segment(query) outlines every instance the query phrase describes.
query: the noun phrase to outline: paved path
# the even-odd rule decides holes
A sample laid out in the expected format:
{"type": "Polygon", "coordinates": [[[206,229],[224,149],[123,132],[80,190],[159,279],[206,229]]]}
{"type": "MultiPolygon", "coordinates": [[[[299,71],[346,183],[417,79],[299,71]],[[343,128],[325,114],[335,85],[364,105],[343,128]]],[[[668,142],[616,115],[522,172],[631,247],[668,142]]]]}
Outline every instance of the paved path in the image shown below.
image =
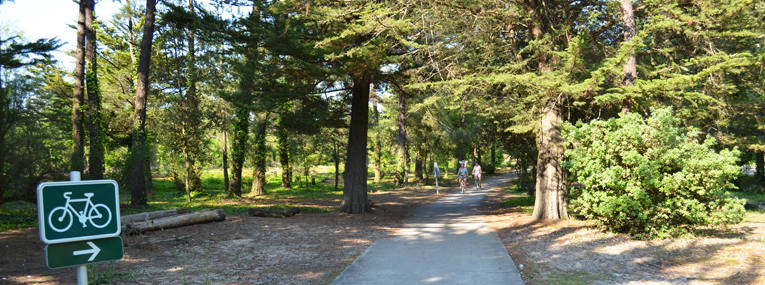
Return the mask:
{"type": "Polygon", "coordinates": [[[377,241],[369,248],[336,278],[333,284],[478,284],[524,284],[519,273],[495,231],[491,229],[479,211],[480,202],[485,195],[503,182],[513,177],[509,174],[485,180],[483,192],[471,187],[463,195],[459,192],[445,196],[434,202],[419,208],[405,222],[404,229],[395,237],[377,241]]]}

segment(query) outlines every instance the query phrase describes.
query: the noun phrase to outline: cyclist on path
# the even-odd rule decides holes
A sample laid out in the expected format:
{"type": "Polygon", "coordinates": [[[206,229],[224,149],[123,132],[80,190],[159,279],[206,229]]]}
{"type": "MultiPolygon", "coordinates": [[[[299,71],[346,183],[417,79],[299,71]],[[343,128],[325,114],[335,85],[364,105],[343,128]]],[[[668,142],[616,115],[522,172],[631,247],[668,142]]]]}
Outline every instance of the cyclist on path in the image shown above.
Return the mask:
{"type": "Polygon", "coordinates": [[[476,187],[480,189],[482,188],[481,181],[481,174],[482,172],[481,167],[479,163],[475,163],[474,167],[473,168],[472,173],[474,177],[474,180],[476,184],[476,187]]]}

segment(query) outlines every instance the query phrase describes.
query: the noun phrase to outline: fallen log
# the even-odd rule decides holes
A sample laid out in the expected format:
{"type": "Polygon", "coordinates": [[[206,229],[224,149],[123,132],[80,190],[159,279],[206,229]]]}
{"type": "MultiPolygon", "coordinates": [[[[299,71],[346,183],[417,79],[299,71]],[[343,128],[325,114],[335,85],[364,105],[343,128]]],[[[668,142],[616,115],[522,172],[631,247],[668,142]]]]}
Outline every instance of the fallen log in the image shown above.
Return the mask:
{"type": "MultiPolygon", "coordinates": [[[[130,243],[129,244],[131,246],[144,246],[155,245],[160,243],[169,242],[175,242],[187,239],[192,237],[192,235],[185,235],[181,236],[174,236],[167,238],[156,238],[154,237],[141,240],[136,242],[130,243]]],[[[128,244],[127,242],[125,243],[128,244]]]]}
{"type": "Polygon", "coordinates": [[[150,212],[146,212],[132,215],[123,216],[119,219],[122,225],[142,221],[146,221],[154,219],[183,214],[192,212],[188,209],[171,209],[169,210],[163,210],[150,212]]]}
{"type": "Polygon", "coordinates": [[[184,226],[208,222],[221,221],[225,220],[225,211],[221,209],[214,210],[206,210],[184,214],[159,218],[145,221],[142,221],[125,224],[122,231],[127,234],[135,234],[150,231],[184,226]]]}
{"type": "Polygon", "coordinates": [[[266,217],[276,217],[280,218],[291,217],[299,213],[301,209],[293,207],[288,209],[282,210],[273,210],[265,208],[252,208],[248,209],[249,216],[266,217]]]}

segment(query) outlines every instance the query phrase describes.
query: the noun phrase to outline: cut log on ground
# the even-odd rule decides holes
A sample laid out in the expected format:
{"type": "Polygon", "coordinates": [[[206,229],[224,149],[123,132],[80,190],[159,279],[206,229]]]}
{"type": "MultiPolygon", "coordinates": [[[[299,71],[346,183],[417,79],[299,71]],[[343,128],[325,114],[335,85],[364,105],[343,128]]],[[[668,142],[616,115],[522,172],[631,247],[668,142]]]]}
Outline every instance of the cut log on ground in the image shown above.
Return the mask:
{"type": "Polygon", "coordinates": [[[177,227],[209,222],[220,221],[225,220],[225,211],[221,209],[214,210],[206,210],[185,214],[154,219],[152,220],[129,223],[124,226],[123,232],[127,234],[135,234],[149,231],[158,230],[177,227]]]}
{"type": "Polygon", "coordinates": [[[154,219],[183,214],[192,212],[188,209],[171,209],[169,210],[163,210],[150,212],[146,212],[132,215],[122,216],[120,219],[122,225],[135,222],[148,221],[154,219]]]}
{"type": "Polygon", "coordinates": [[[131,246],[144,246],[155,245],[160,243],[169,242],[175,242],[184,240],[192,237],[192,235],[185,235],[181,236],[174,236],[167,238],[151,238],[145,239],[135,242],[128,244],[131,246]]]}
{"type": "Polygon", "coordinates": [[[248,212],[250,216],[265,217],[276,217],[280,218],[291,217],[299,213],[300,209],[295,207],[283,210],[273,210],[265,208],[249,208],[248,212]]]}

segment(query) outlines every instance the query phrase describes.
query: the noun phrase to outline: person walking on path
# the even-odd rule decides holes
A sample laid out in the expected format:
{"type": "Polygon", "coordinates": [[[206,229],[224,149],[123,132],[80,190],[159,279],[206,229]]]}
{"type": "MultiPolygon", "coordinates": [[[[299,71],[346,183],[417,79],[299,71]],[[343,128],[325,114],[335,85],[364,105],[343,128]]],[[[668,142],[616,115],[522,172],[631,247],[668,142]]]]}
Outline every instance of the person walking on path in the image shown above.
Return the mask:
{"type": "Polygon", "coordinates": [[[481,167],[479,163],[475,163],[472,172],[474,179],[477,188],[480,189],[482,188],[481,181],[481,174],[482,172],[481,167]]]}
{"type": "Polygon", "coordinates": [[[464,189],[465,189],[468,172],[466,168],[466,162],[468,161],[460,161],[459,164],[460,165],[458,171],[458,179],[460,183],[461,189],[461,193],[464,193],[464,189]]]}
{"type": "Polygon", "coordinates": [[[438,182],[438,178],[440,175],[440,170],[437,163],[438,162],[434,162],[434,166],[433,173],[435,180],[435,187],[437,194],[438,195],[439,195],[438,182]]]}

